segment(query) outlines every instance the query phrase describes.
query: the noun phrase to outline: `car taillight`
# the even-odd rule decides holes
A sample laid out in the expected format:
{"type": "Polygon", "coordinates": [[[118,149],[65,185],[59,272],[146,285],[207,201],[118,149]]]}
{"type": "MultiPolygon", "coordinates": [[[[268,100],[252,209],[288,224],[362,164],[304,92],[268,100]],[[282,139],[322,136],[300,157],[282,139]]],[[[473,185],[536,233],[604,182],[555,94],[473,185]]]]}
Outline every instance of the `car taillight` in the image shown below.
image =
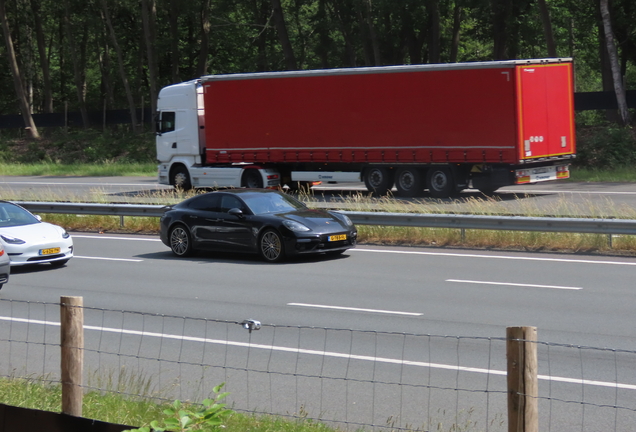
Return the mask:
{"type": "Polygon", "coordinates": [[[271,174],[273,175],[268,175],[267,178],[269,180],[274,180],[279,178],[279,175],[277,174],[271,174]]]}

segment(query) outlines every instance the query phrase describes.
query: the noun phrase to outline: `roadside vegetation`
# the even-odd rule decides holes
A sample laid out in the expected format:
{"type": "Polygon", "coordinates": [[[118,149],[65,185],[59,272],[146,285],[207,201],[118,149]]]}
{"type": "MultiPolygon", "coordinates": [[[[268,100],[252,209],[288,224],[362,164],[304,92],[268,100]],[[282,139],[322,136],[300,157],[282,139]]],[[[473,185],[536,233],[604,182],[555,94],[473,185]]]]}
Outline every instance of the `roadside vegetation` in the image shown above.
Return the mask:
{"type": "MultiPolygon", "coordinates": [[[[77,130],[66,132],[57,129],[47,130],[40,141],[28,140],[19,133],[2,131],[0,135],[0,175],[45,176],[156,176],[156,168],[154,134],[148,131],[136,134],[130,133],[127,127],[121,126],[103,130],[77,130]]],[[[636,130],[610,125],[597,121],[591,125],[588,112],[586,117],[577,117],[577,124],[583,124],[577,128],[577,158],[573,161],[571,181],[584,182],[636,182],[636,130]]]]}
{"type": "MultiPolygon", "coordinates": [[[[68,133],[52,131],[40,142],[4,135],[0,137],[0,175],[68,176],[153,176],[157,173],[154,158],[154,135],[148,132],[134,135],[121,128],[103,132],[79,131],[68,133]]],[[[359,238],[361,243],[376,244],[510,249],[517,250],[636,254],[636,240],[628,236],[615,236],[611,243],[606,235],[467,230],[463,233],[459,230],[373,226],[359,226],[359,238]]],[[[532,200],[518,199],[513,209],[499,197],[474,196],[454,201],[425,199],[408,202],[391,197],[374,198],[364,193],[341,196],[331,207],[355,211],[374,211],[424,213],[460,213],[464,214],[617,218],[636,219],[636,209],[589,202],[574,206],[565,196],[557,200],[547,210],[533,206],[532,200]]],[[[578,129],[578,157],[573,163],[571,181],[610,182],[636,182],[636,134],[633,129],[607,126],[585,126],[578,129]]],[[[155,218],[126,218],[123,227],[119,217],[44,214],[44,220],[63,226],[71,231],[96,232],[121,232],[157,234],[159,221],[155,218]]],[[[86,201],[86,197],[61,196],[52,189],[40,188],[18,194],[5,190],[1,199],[23,201],[86,201]]],[[[127,202],[168,205],[179,202],[197,192],[166,191],[137,194],[126,197],[127,202]]],[[[313,192],[300,194],[300,198],[310,206],[325,206],[313,192]]],[[[108,202],[103,192],[97,188],[92,193],[91,202],[108,202]]]]}
{"type": "MultiPolygon", "coordinates": [[[[149,425],[156,420],[161,426],[168,417],[164,411],[174,409],[174,402],[160,395],[136,396],[124,396],[132,390],[126,388],[111,389],[106,391],[89,391],[84,396],[82,417],[134,427],[149,425]]],[[[61,412],[61,385],[42,379],[0,378],[0,402],[19,407],[55,412],[61,412]]],[[[265,415],[259,416],[235,412],[224,419],[222,429],[228,432],[334,432],[338,430],[305,418],[306,413],[290,414],[288,418],[265,415]]],[[[202,406],[189,402],[183,402],[180,408],[187,412],[198,411],[202,406]]],[[[221,430],[218,427],[201,430],[221,430]]],[[[182,430],[200,430],[194,428],[182,430]]]]}

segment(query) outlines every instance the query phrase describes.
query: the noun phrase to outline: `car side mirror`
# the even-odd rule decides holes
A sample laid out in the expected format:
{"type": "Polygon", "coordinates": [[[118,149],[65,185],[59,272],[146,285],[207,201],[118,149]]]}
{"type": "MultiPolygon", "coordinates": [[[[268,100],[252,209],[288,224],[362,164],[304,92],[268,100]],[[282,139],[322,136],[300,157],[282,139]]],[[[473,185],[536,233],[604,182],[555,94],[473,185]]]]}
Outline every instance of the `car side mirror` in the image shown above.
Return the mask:
{"type": "Polygon", "coordinates": [[[38,221],[42,221],[42,217],[39,215],[34,215],[38,221]]]}
{"type": "Polygon", "coordinates": [[[243,211],[237,208],[233,208],[228,211],[228,214],[238,217],[240,219],[244,217],[243,211]]]}

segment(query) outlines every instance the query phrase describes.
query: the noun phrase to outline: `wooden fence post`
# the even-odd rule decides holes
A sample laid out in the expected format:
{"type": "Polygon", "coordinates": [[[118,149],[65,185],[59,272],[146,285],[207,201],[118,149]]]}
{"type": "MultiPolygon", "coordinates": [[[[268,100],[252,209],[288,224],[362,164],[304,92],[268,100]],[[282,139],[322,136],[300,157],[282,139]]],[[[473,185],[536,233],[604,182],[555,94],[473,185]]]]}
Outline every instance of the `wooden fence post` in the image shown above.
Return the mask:
{"type": "Polygon", "coordinates": [[[507,356],[508,413],[508,432],[538,432],[538,380],[537,343],[537,327],[508,327],[506,332],[507,344],[506,348],[507,356]]]}
{"type": "Polygon", "coordinates": [[[83,297],[61,297],[60,305],[61,325],[61,368],[62,390],[62,412],[73,416],[82,417],[83,390],[82,386],[83,380],[83,358],[84,354],[83,311],[83,297]]]}

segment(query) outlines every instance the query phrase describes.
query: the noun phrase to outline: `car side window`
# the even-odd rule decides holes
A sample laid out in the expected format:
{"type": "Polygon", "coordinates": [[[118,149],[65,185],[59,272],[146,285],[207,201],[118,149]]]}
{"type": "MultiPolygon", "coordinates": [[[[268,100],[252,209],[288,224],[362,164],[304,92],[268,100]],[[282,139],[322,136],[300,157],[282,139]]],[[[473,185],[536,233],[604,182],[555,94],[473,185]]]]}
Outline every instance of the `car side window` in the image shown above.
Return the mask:
{"type": "Polygon", "coordinates": [[[220,211],[220,195],[210,194],[212,195],[204,195],[197,198],[191,201],[188,206],[190,208],[203,211],[218,212],[220,211]]]}
{"type": "Polygon", "coordinates": [[[235,208],[245,211],[245,207],[241,200],[234,196],[230,195],[223,195],[221,202],[221,212],[227,213],[230,209],[235,208]]]}

